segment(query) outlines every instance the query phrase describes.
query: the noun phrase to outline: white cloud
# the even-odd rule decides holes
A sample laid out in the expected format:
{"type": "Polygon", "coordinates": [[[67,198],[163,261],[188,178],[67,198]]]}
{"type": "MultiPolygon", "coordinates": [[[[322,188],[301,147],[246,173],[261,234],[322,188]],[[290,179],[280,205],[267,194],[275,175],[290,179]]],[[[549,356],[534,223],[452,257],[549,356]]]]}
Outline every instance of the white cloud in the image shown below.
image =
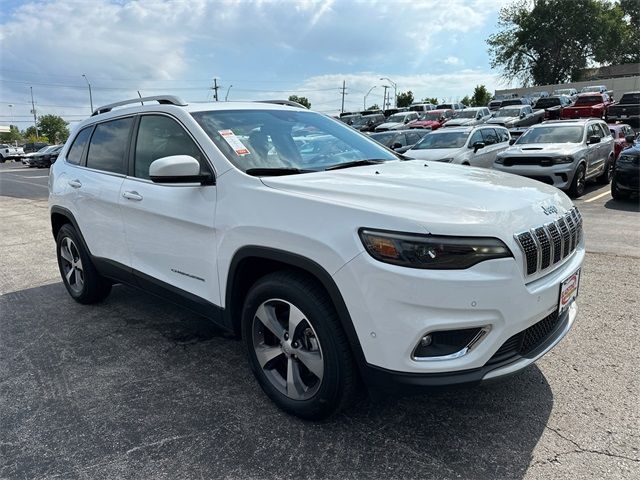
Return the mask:
{"type": "Polygon", "coordinates": [[[457,57],[453,56],[447,56],[443,61],[444,64],[449,65],[460,65],[464,63],[462,60],[457,57]]]}

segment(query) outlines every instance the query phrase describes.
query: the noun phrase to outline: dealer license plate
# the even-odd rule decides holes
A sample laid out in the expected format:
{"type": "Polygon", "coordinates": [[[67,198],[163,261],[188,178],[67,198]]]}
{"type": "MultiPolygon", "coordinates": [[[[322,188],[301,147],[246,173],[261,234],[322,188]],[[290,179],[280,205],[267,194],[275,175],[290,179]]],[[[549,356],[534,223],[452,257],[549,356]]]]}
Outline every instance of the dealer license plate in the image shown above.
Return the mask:
{"type": "Polygon", "coordinates": [[[560,290],[560,295],[558,311],[559,316],[565,312],[575,300],[578,294],[580,275],[580,270],[578,270],[561,283],[560,290]]]}

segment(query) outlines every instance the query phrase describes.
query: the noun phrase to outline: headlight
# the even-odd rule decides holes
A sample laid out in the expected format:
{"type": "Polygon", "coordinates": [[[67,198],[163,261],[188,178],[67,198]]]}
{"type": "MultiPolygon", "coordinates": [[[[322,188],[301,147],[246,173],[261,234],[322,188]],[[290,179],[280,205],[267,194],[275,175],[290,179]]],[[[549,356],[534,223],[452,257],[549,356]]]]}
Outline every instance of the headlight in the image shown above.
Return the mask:
{"type": "Polygon", "coordinates": [[[498,156],[497,158],[496,156],[495,162],[496,164],[500,164],[500,165],[504,164],[504,161],[502,157],[498,156]]]}
{"type": "Polygon", "coordinates": [[[635,156],[627,154],[621,154],[619,158],[617,160],[617,164],[638,164],[639,162],[640,156],[635,156]]]}
{"type": "Polygon", "coordinates": [[[558,157],[554,158],[554,163],[557,164],[565,164],[572,163],[574,160],[575,159],[571,156],[565,156],[561,157],[558,157]]]}
{"type": "Polygon", "coordinates": [[[368,253],[374,258],[382,262],[411,268],[426,269],[465,269],[486,260],[513,257],[511,250],[500,240],[495,238],[481,237],[464,237],[425,235],[364,229],[360,229],[359,235],[368,253]]]}

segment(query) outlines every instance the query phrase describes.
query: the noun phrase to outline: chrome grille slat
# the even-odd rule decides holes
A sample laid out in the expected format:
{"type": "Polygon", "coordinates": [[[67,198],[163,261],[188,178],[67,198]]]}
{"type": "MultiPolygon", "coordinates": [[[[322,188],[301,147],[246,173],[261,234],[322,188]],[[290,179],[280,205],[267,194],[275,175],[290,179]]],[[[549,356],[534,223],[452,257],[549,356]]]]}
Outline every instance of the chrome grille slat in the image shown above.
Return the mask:
{"type": "Polygon", "coordinates": [[[575,207],[553,222],[514,235],[517,242],[523,254],[525,271],[527,276],[549,269],[561,262],[573,253],[583,239],[582,223],[582,217],[579,211],[575,207]]]}

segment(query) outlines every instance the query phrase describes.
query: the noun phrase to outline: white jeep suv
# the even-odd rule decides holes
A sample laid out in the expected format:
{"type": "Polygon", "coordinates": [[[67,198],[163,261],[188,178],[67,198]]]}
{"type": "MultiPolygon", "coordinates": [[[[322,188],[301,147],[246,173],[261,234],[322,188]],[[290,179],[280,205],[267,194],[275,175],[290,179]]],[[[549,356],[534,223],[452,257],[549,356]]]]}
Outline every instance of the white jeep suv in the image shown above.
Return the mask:
{"type": "Polygon", "coordinates": [[[348,404],[360,384],[397,391],[402,387],[417,390],[452,384],[475,384],[519,371],[546,353],[566,335],[575,319],[579,275],[584,253],[581,216],[565,194],[553,187],[515,175],[401,157],[340,122],[305,109],[270,103],[221,103],[187,105],[178,98],[163,96],[122,102],[102,107],[77,126],[51,170],[49,203],[60,271],[69,295],[84,305],[104,300],[115,282],[138,286],[190,308],[243,338],[252,370],[264,391],[281,409],[305,418],[324,418],[348,404]]]}

